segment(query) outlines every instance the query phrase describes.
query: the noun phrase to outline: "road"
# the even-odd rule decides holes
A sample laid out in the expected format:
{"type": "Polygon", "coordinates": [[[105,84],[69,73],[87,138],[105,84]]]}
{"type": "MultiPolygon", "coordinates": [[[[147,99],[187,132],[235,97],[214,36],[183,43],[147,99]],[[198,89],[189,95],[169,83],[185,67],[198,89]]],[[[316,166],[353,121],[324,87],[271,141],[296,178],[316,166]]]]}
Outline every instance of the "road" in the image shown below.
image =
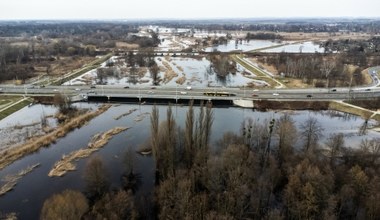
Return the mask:
{"type": "Polygon", "coordinates": [[[5,94],[23,94],[27,96],[38,95],[50,95],[56,93],[66,94],[72,96],[78,95],[85,96],[104,96],[127,97],[154,98],[191,99],[191,98],[208,100],[216,97],[204,95],[205,92],[225,92],[230,94],[233,96],[223,97],[217,97],[219,99],[233,100],[238,99],[248,99],[252,100],[257,99],[280,100],[334,100],[357,99],[366,99],[376,97],[380,97],[380,87],[362,88],[351,88],[321,89],[317,88],[303,89],[265,89],[259,90],[235,88],[224,88],[220,87],[216,88],[192,88],[191,90],[187,90],[185,86],[171,87],[147,87],[137,87],[124,88],[120,86],[96,86],[96,88],[91,88],[88,86],[47,86],[42,88],[35,86],[8,86],[0,85],[1,92],[5,94]]]}

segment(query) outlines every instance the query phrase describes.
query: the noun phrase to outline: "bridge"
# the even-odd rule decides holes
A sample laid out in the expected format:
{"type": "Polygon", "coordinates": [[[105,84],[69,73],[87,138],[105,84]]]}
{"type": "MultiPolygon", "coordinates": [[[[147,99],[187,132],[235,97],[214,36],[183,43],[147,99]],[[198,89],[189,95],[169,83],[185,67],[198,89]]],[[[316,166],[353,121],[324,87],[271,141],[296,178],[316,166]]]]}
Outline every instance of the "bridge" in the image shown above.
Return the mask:
{"type": "Polygon", "coordinates": [[[224,105],[236,105],[244,107],[252,107],[253,100],[258,100],[289,101],[295,100],[302,101],[320,101],[343,100],[348,100],[352,99],[361,100],[375,99],[380,98],[380,87],[364,88],[340,88],[328,89],[324,88],[294,89],[263,89],[261,90],[245,88],[225,88],[221,87],[203,88],[193,88],[189,91],[185,86],[169,87],[148,87],[138,86],[127,88],[119,86],[98,86],[94,89],[89,86],[47,86],[42,88],[37,86],[26,87],[22,86],[7,86],[1,85],[1,92],[4,94],[16,94],[28,96],[39,96],[43,95],[52,96],[57,93],[59,93],[74,97],[75,101],[121,102],[144,103],[144,102],[153,103],[171,103],[186,104],[191,100],[197,103],[207,101],[211,101],[214,103],[224,105]]]}

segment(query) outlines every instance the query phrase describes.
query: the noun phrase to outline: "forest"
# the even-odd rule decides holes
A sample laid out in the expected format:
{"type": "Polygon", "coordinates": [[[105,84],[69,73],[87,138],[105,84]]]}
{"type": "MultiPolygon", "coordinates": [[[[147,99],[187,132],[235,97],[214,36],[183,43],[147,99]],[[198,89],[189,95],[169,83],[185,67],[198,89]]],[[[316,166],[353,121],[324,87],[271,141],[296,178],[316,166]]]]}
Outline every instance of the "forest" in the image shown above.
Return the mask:
{"type": "Polygon", "coordinates": [[[120,179],[122,188],[118,189],[111,189],[101,157],[94,157],[89,160],[84,171],[85,190],[82,192],[70,190],[54,195],[45,201],[41,214],[41,219],[213,219],[375,219],[380,219],[380,209],[378,203],[380,196],[379,162],[380,140],[365,140],[355,148],[347,148],[344,137],[342,133],[331,133],[323,144],[321,140],[323,128],[315,118],[310,117],[297,127],[290,114],[284,114],[278,119],[259,121],[253,118],[248,118],[243,122],[239,131],[225,133],[215,146],[209,141],[213,122],[213,112],[212,105],[210,102],[195,110],[191,102],[186,115],[184,128],[178,127],[170,105],[167,109],[165,120],[160,123],[158,108],[153,106],[150,118],[150,134],[149,143],[155,163],[155,185],[153,198],[138,199],[136,192],[142,181],[140,175],[133,170],[133,152],[127,152],[125,158],[125,172],[120,179]]]}

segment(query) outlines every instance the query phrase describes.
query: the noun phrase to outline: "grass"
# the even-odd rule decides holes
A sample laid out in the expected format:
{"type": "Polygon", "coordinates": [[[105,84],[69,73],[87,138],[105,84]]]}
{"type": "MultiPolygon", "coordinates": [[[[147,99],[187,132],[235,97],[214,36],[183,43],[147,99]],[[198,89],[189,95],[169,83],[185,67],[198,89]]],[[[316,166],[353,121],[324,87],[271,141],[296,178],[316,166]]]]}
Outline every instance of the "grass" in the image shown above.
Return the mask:
{"type": "Polygon", "coordinates": [[[25,100],[21,102],[8,108],[4,108],[6,109],[2,111],[0,111],[0,120],[1,120],[23,108],[31,103],[33,103],[29,100],[25,100]]]}
{"type": "Polygon", "coordinates": [[[277,85],[277,82],[273,81],[272,79],[262,72],[255,68],[254,68],[246,63],[247,62],[243,62],[237,58],[238,55],[233,55],[232,58],[233,60],[243,66],[243,67],[256,75],[255,79],[260,79],[265,81],[271,85],[271,87],[273,87],[277,85]],[[270,79],[269,82],[266,80],[270,79]]]}
{"type": "Polygon", "coordinates": [[[73,118],[68,122],[62,125],[56,129],[49,133],[41,137],[33,138],[26,142],[25,144],[13,147],[0,153],[0,170],[19,159],[25,156],[33,153],[38,151],[41,147],[46,147],[53,143],[59,138],[63,137],[69,132],[73,130],[82,126],[93,118],[103,113],[111,107],[110,105],[104,105],[97,110],[98,111],[85,113],[73,118]]]}
{"type": "Polygon", "coordinates": [[[111,53],[110,53],[88,64],[84,67],[79,70],[76,71],[68,76],[63,78],[64,79],[54,81],[52,84],[53,85],[60,85],[75,78],[80,76],[85,73],[93,69],[98,68],[100,64],[111,58],[113,54],[111,53]]]}
{"type": "Polygon", "coordinates": [[[95,135],[86,148],[83,148],[72,152],[68,155],[64,155],[61,160],[57,161],[54,165],[54,166],[50,171],[48,175],[49,177],[58,176],[63,176],[69,171],[75,170],[76,168],[75,164],[73,162],[78,160],[80,158],[85,158],[89,156],[94,152],[99,150],[101,148],[106,145],[113,136],[118,134],[130,128],[122,127],[117,127],[102,133],[104,134],[99,134],[95,135]]]}
{"type": "Polygon", "coordinates": [[[28,167],[23,170],[20,171],[16,174],[10,175],[5,176],[1,181],[6,183],[0,187],[0,196],[4,195],[5,194],[9,191],[11,191],[18,182],[19,179],[31,172],[41,164],[37,163],[28,167]]]}
{"type": "MultiPolygon", "coordinates": [[[[369,119],[373,114],[374,112],[370,110],[357,106],[352,106],[342,102],[336,102],[332,101],[331,103],[330,101],[329,109],[335,110],[352,114],[360,116],[365,119],[369,119]]],[[[379,120],[380,118],[377,114],[376,116],[378,117],[374,117],[374,119],[379,120]]]]}

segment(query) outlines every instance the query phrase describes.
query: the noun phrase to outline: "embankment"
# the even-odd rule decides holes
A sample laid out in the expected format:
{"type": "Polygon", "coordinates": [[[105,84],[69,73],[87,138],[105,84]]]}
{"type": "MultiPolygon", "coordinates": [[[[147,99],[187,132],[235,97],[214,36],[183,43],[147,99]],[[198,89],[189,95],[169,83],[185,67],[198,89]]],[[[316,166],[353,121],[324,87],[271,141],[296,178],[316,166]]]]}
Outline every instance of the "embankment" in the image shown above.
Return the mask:
{"type": "Polygon", "coordinates": [[[48,146],[53,143],[59,138],[63,137],[69,132],[75,129],[80,127],[95,117],[103,113],[111,107],[111,105],[103,105],[96,111],[86,113],[73,118],[67,122],[51,132],[41,137],[36,138],[28,141],[24,144],[19,146],[14,146],[7,150],[2,152],[0,155],[0,170],[19,159],[25,156],[33,153],[39,150],[40,148],[48,146]]]}
{"type": "Polygon", "coordinates": [[[117,127],[102,133],[104,134],[98,134],[94,136],[86,148],[83,148],[76,151],[71,152],[69,155],[64,155],[61,160],[57,161],[54,165],[52,169],[50,171],[48,175],[49,177],[58,176],[63,176],[69,171],[75,170],[76,168],[75,164],[72,162],[77,160],[80,158],[85,158],[89,156],[94,152],[98,150],[108,143],[111,138],[115,135],[118,134],[123,131],[127,130],[129,128],[123,127],[117,127]]]}

